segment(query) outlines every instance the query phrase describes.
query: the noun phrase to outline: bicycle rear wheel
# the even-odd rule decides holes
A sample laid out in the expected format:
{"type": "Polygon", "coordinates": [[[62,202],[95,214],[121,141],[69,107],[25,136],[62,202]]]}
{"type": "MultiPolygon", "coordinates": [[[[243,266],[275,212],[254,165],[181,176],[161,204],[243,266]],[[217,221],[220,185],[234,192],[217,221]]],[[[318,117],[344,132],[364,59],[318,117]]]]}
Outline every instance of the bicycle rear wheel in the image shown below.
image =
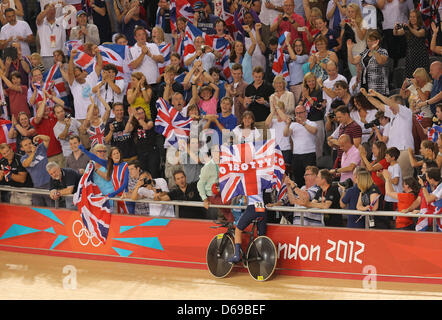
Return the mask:
{"type": "Polygon", "coordinates": [[[277,254],[276,247],[272,240],[265,236],[260,236],[253,240],[253,241],[250,245],[247,252],[247,259],[248,263],[247,266],[249,273],[255,280],[260,281],[265,281],[269,279],[273,274],[276,268],[277,260],[277,254]]]}
{"type": "Polygon", "coordinates": [[[211,241],[208,247],[206,257],[207,266],[210,273],[217,278],[221,278],[225,277],[230,273],[233,268],[233,264],[228,262],[228,259],[234,255],[234,242],[232,238],[229,234],[217,234],[211,241]]]}

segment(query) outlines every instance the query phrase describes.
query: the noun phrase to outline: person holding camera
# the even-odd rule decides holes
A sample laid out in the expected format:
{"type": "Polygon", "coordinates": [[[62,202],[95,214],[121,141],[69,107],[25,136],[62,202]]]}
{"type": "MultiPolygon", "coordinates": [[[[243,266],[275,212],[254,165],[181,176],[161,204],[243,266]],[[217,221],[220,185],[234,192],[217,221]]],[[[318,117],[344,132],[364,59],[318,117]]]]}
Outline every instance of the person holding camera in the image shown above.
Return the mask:
{"type": "MultiPolygon", "coordinates": [[[[338,184],[339,189],[341,194],[340,201],[340,206],[342,209],[353,210],[357,210],[357,204],[359,199],[360,191],[358,187],[357,182],[358,176],[360,172],[366,170],[361,167],[356,167],[353,171],[353,176],[351,181],[355,182],[352,184],[348,183],[344,185],[342,184],[338,184]]],[[[353,215],[348,214],[347,219],[347,228],[365,228],[365,216],[353,215]]]]}
{"type": "Polygon", "coordinates": [[[78,185],[82,175],[76,171],[72,169],[66,168],[62,168],[55,162],[48,162],[46,169],[50,176],[51,177],[49,187],[50,192],[49,196],[53,201],[59,200],[59,206],[69,209],[75,209],[72,198],[63,196],[69,195],[73,195],[77,190],[78,185]]]}
{"type": "MultiPolygon", "coordinates": [[[[418,177],[418,181],[421,187],[421,196],[422,202],[420,208],[420,213],[426,215],[433,214],[437,211],[439,211],[442,206],[441,202],[442,194],[441,173],[439,168],[427,168],[425,175],[418,177]]],[[[433,223],[437,223],[437,229],[440,233],[441,229],[441,223],[440,219],[434,221],[433,219],[425,218],[419,218],[416,224],[416,231],[427,231],[429,227],[433,226],[433,223]]]]}
{"type": "Polygon", "coordinates": [[[265,129],[265,121],[268,116],[270,112],[269,98],[274,92],[273,86],[264,80],[264,69],[261,67],[254,67],[252,74],[254,81],[246,88],[244,101],[247,106],[247,110],[251,111],[254,115],[255,119],[255,124],[258,129],[265,129]]]}
{"type": "Polygon", "coordinates": [[[69,138],[74,135],[79,136],[79,128],[81,127],[81,123],[77,119],[73,118],[70,114],[66,114],[64,107],[60,105],[56,105],[54,108],[54,112],[57,122],[53,128],[54,135],[59,142],[62,148],[63,157],[67,158],[72,152],[69,142],[69,138]]]}
{"type": "Polygon", "coordinates": [[[25,56],[31,56],[30,44],[34,43],[35,38],[31,29],[29,25],[26,21],[17,20],[16,14],[15,10],[11,8],[7,8],[4,13],[7,23],[2,26],[0,30],[0,49],[4,49],[10,45],[14,41],[18,42],[20,46],[22,54],[25,56]]]}
{"type": "Polygon", "coordinates": [[[130,125],[129,119],[130,118],[124,115],[124,108],[122,103],[115,103],[112,108],[115,117],[109,119],[106,125],[104,135],[105,133],[105,144],[109,144],[114,147],[118,147],[121,151],[121,156],[124,161],[130,161],[136,159],[136,148],[134,143],[133,136],[132,132],[128,130],[130,125]]]}
{"type": "MultiPolygon", "coordinates": [[[[159,201],[161,196],[167,194],[169,191],[166,180],[162,178],[153,179],[149,171],[140,171],[139,177],[134,187],[131,195],[131,199],[134,200],[146,199],[159,201]]],[[[137,202],[135,205],[135,214],[147,214],[147,212],[150,216],[171,217],[175,217],[174,207],[172,205],[168,205],[151,203],[141,203],[137,202]],[[144,208],[139,208],[141,204],[144,208]]]]}
{"type": "MultiPolygon", "coordinates": [[[[356,209],[360,211],[376,211],[381,207],[382,195],[376,185],[373,181],[369,172],[365,170],[361,170],[358,174],[357,179],[357,185],[360,191],[359,197],[357,202],[356,209]]],[[[390,229],[390,225],[391,217],[377,216],[375,217],[368,215],[369,216],[360,216],[361,220],[364,217],[369,219],[369,225],[371,228],[386,229],[390,229]]]]}
{"type": "Polygon", "coordinates": [[[210,13],[211,9],[209,4],[206,4],[202,1],[197,1],[193,6],[194,12],[194,16],[193,25],[197,27],[205,33],[208,34],[216,34],[215,25],[219,18],[216,16],[210,13]]]}
{"type": "MultiPolygon", "coordinates": [[[[123,103],[124,97],[125,96],[127,87],[124,79],[117,79],[118,69],[114,64],[109,63],[103,66],[102,71],[102,79],[97,85],[92,88],[92,93],[101,95],[106,102],[111,106],[115,103],[123,103]]],[[[104,114],[106,109],[105,108],[101,101],[97,102],[100,110],[100,114],[104,114]]]]}
{"type": "Polygon", "coordinates": [[[405,67],[405,78],[412,78],[414,71],[418,68],[423,68],[428,71],[430,66],[428,48],[426,44],[427,34],[421,14],[418,9],[414,9],[409,12],[409,19],[407,23],[402,24],[398,23],[394,26],[393,33],[394,36],[405,36],[406,44],[405,67]]]}
{"type": "Polygon", "coordinates": [[[301,38],[305,37],[304,40],[306,40],[306,36],[304,36],[306,29],[305,25],[305,21],[303,17],[295,12],[295,7],[294,0],[285,0],[282,7],[283,9],[283,13],[280,13],[270,26],[270,32],[277,32],[278,37],[287,31],[291,34],[291,46],[297,38],[301,38]]]}

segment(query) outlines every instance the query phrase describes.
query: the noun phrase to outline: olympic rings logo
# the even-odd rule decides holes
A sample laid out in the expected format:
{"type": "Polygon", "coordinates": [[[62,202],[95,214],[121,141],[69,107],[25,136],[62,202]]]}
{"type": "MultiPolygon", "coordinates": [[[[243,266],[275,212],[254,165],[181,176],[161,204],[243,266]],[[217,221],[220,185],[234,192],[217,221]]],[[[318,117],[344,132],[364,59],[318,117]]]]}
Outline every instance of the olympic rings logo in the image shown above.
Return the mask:
{"type": "Polygon", "coordinates": [[[83,224],[84,223],[80,220],[76,220],[73,224],[72,229],[74,236],[78,238],[79,242],[82,246],[85,246],[89,244],[89,242],[95,247],[101,246],[102,242],[95,236],[90,234],[90,233],[87,229],[83,224]],[[78,232],[74,231],[77,229],[76,226],[79,223],[81,227],[78,232]],[[98,243],[94,243],[94,239],[97,239],[98,243]]]}

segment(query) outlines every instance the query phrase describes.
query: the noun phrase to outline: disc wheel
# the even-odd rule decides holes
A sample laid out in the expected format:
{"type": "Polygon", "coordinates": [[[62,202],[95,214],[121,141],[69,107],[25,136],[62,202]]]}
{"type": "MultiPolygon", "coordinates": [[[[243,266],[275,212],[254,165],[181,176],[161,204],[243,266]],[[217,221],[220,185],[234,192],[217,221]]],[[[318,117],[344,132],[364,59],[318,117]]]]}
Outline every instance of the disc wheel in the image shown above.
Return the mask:
{"type": "Polygon", "coordinates": [[[217,234],[211,241],[208,247],[206,256],[206,260],[209,272],[216,278],[224,278],[230,273],[233,268],[233,264],[229,263],[228,260],[230,258],[234,255],[234,242],[231,236],[227,234],[217,234]]]}
{"type": "Polygon", "coordinates": [[[277,254],[276,247],[271,239],[265,236],[259,236],[252,242],[248,249],[247,254],[247,266],[249,273],[255,280],[260,281],[265,281],[269,279],[275,271],[277,262],[277,254]]]}

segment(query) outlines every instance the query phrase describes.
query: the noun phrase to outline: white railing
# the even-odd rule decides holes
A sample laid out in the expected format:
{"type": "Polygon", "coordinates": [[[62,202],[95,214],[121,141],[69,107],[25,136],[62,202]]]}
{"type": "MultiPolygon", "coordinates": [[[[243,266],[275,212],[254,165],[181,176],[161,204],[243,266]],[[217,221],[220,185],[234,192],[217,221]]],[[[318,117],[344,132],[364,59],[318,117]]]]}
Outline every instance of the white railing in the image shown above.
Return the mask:
{"type": "MultiPolygon", "coordinates": [[[[300,214],[300,225],[304,226],[304,213],[338,214],[348,215],[379,216],[388,216],[414,218],[421,218],[423,217],[431,219],[432,218],[441,219],[442,215],[435,214],[431,215],[427,214],[422,214],[402,213],[394,211],[376,211],[372,212],[344,209],[319,209],[288,206],[266,206],[266,209],[270,211],[283,212],[295,212],[300,214]]],[[[198,207],[204,207],[204,203],[195,201],[161,201],[146,199],[135,200],[116,198],[109,198],[109,200],[119,201],[136,202],[151,203],[169,205],[173,205],[175,209],[175,217],[179,218],[179,206],[198,207]]],[[[32,194],[49,195],[49,190],[21,187],[19,188],[7,186],[0,186],[0,191],[4,191],[26,193],[32,194]]],[[[227,209],[246,209],[248,206],[210,204],[210,208],[227,209]]],[[[369,220],[365,218],[365,228],[369,230],[369,220]]],[[[434,220],[433,225],[433,232],[437,232],[437,224],[434,220]]],[[[58,201],[55,201],[55,208],[59,208],[58,201]]],[[[72,198],[74,195],[69,195],[65,198],[72,198]]]]}

